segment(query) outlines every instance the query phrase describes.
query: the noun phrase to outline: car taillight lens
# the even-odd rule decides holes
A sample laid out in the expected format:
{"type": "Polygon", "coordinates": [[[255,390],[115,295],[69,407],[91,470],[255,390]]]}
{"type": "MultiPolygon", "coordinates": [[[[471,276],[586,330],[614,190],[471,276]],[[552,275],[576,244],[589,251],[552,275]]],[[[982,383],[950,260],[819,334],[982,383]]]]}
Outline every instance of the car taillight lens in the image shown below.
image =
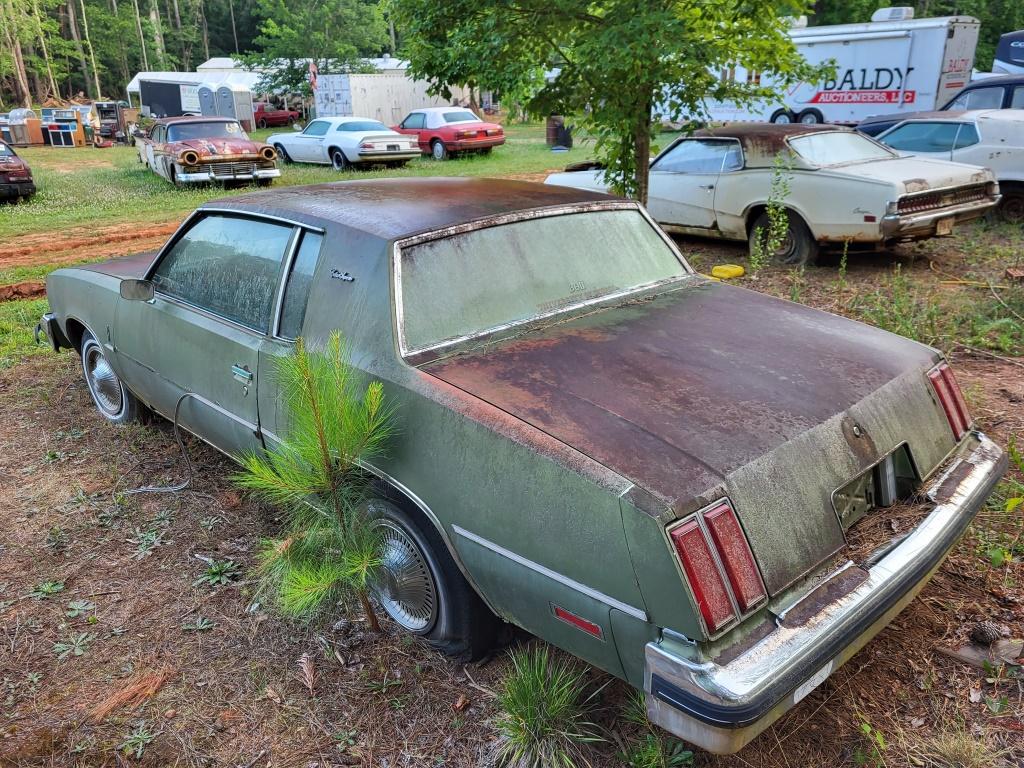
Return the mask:
{"type": "Polygon", "coordinates": [[[703,516],[719,555],[738,605],[742,613],[746,613],[767,597],[765,588],[748,543],[734,511],[728,503],[723,503],[706,512],[703,516]]]}
{"type": "Polygon", "coordinates": [[[704,621],[710,632],[714,633],[734,618],[735,613],[724,581],[712,554],[710,545],[696,519],[691,519],[670,532],[670,537],[683,568],[685,575],[704,621]]]}
{"type": "Polygon", "coordinates": [[[360,149],[366,149],[370,150],[374,149],[374,145],[368,142],[364,142],[359,145],[360,149]]]}
{"type": "Polygon", "coordinates": [[[971,420],[961,391],[951,369],[947,363],[943,362],[938,365],[928,373],[928,377],[943,409],[955,437],[959,441],[967,432],[971,424],[971,420]]]}

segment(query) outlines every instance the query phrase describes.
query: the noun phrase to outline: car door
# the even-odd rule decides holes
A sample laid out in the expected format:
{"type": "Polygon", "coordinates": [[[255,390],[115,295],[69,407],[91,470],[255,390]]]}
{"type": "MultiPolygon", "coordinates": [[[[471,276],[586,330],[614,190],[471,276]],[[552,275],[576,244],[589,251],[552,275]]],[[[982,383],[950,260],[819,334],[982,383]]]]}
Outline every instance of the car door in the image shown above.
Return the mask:
{"type": "Polygon", "coordinates": [[[900,152],[946,160],[951,160],[954,146],[962,124],[950,121],[925,121],[909,121],[899,125],[877,138],[881,142],[900,152]]]}
{"type": "MultiPolygon", "coordinates": [[[[308,299],[325,237],[321,231],[304,227],[300,232],[298,242],[285,268],[286,275],[281,301],[272,325],[272,332],[261,345],[259,355],[259,371],[271,370],[275,367],[277,359],[291,352],[296,338],[302,336],[308,299]]],[[[269,447],[287,433],[287,413],[276,381],[264,376],[262,386],[258,389],[259,417],[262,432],[269,447]]]]}
{"type": "Polygon", "coordinates": [[[314,120],[300,133],[295,136],[295,140],[289,146],[289,153],[293,160],[302,162],[323,163],[327,162],[326,148],[322,144],[331,124],[326,120],[314,120]],[[293,153],[291,147],[296,149],[293,153]]]}
{"type": "Polygon", "coordinates": [[[199,213],[162,253],[148,274],[156,289],[152,301],[118,300],[113,335],[114,350],[128,385],[139,398],[170,419],[176,416],[181,425],[233,456],[261,447],[258,424],[259,350],[269,333],[284,259],[293,246],[298,230],[292,225],[248,216],[223,213],[199,213]]]}
{"type": "Polygon", "coordinates": [[[680,141],[658,157],[649,174],[648,209],[658,222],[675,226],[698,229],[712,229],[715,224],[715,190],[719,176],[728,161],[736,162],[738,146],[734,139],[687,138],[680,141]]]}
{"type": "Polygon", "coordinates": [[[420,151],[429,151],[429,145],[425,145],[426,123],[426,114],[421,112],[414,112],[409,114],[398,127],[399,132],[405,134],[416,135],[420,151]]]}
{"type": "Polygon", "coordinates": [[[156,160],[158,153],[158,145],[163,144],[163,137],[167,131],[163,125],[156,125],[145,143],[146,162],[149,167],[155,170],[159,173],[163,171],[162,166],[156,166],[156,160]]]}

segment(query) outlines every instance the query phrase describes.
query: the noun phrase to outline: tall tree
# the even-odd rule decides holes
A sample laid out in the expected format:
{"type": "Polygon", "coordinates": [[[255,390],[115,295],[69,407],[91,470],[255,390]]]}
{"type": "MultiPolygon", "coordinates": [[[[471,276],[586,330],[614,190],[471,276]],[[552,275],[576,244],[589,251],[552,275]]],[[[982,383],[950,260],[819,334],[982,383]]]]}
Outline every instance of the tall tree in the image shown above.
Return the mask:
{"type": "Polygon", "coordinates": [[[85,44],[90,60],[95,98],[100,100],[102,92],[100,86],[99,73],[96,62],[95,54],[89,30],[88,19],[86,9],[85,0],[80,0],[81,4],[82,18],[82,24],[85,44]]]}
{"type": "Polygon", "coordinates": [[[402,32],[413,76],[426,78],[437,92],[445,93],[452,84],[496,90],[514,89],[533,76],[538,62],[558,65],[561,72],[534,95],[528,106],[535,114],[573,113],[597,136],[596,151],[606,167],[605,176],[615,190],[646,202],[651,141],[659,115],[674,120],[703,117],[708,100],[727,100],[746,105],[773,95],[774,89],[755,78],[742,82],[719,74],[735,67],[771,74],[776,87],[817,75],[799,56],[787,32],[790,23],[781,14],[799,15],[809,9],[803,0],[598,0],[582,4],[575,0],[392,0],[390,7],[402,32]]]}
{"type": "Polygon", "coordinates": [[[256,8],[260,19],[259,34],[253,42],[260,52],[245,57],[250,66],[273,68],[272,72],[264,77],[263,87],[308,93],[307,73],[309,60],[315,62],[320,72],[356,71],[362,67],[361,58],[379,54],[387,47],[388,39],[382,12],[378,3],[367,0],[258,0],[256,8]]]}

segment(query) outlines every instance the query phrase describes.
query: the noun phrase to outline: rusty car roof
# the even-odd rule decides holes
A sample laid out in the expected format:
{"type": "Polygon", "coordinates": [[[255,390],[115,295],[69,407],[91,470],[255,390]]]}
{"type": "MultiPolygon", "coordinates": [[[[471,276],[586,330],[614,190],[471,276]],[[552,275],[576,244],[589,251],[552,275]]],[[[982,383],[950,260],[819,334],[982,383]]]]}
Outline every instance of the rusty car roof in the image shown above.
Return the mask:
{"type": "Polygon", "coordinates": [[[159,124],[170,125],[180,123],[224,122],[238,122],[238,119],[228,116],[186,116],[175,116],[158,118],[154,120],[154,125],[159,124]]]}
{"type": "Polygon", "coordinates": [[[768,167],[773,165],[776,156],[780,153],[791,153],[790,147],[786,143],[788,138],[813,133],[836,132],[848,132],[853,129],[833,124],[783,124],[761,123],[728,123],[722,125],[705,128],[694,132],[693,137],[737,139],[741,144],[744,152],[745,167],[768,167]]]}
{"type": "Polygon", "coordinates": [[[290,187],[236,196],[207,202],[199,209],[227,209],[279,217],[316,226],[334,223],[387,240],[397,239],[515,212],[586,203],[623,200],[602,193],[530,182],[481,178],[426,178],[358,180],[290,187]]]}

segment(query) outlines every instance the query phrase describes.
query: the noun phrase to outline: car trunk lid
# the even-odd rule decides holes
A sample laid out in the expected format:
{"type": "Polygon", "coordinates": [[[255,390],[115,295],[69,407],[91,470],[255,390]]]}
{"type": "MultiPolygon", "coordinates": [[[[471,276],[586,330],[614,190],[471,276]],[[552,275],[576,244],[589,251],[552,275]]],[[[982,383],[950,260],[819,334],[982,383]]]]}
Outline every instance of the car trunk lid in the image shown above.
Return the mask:
{"type": "Polygon", "coordinates": [[[895,184],[899,193],[912,193],[935,189],[939,189],[986,182],[991,178],[987,171],[980,167],[916,157],[902,157],[882,162],[874,161],[846,165],[840,170],[850,172],[860,178],[867,178],[895,184]]]}
{"type": "Polygon", "coordinates": [[[924,374],[937,358],[931,349],[862,324],[724,284],[696,280],[693,286],[591,313],[514,338],[426,365],[425,371],[516,416],[616,471],[665,505],[667,520],[681,517],[724,495],[732,497],[770,593],[776,592],[843,547],[843,529],[831,503],[831,494],[916,432],[923,462],[936,462],[951,448],[948,426],[928,396],[924,374]]]}

